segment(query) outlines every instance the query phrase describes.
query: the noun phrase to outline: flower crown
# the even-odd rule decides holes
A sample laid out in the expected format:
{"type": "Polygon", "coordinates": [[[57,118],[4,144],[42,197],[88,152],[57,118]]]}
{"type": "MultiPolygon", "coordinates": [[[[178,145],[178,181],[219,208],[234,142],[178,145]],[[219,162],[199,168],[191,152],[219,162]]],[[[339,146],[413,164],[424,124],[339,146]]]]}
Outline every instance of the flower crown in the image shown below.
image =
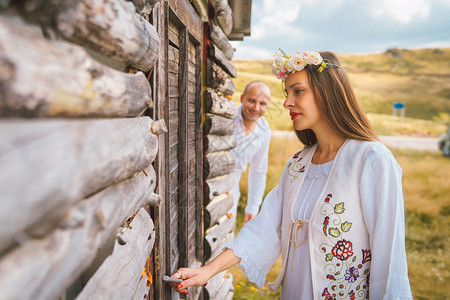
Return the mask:
{"type": "Polygon", "coordinates": [[[283,80],[284,82],[288,75],[302,70],[308,65],[320,65],[317,71],[321,72],[330,65],[340,68],[342,67],[334,64],[332,64],[327,62],[328,60],[322,58],[319,52],[310,51],[306,51],[298,52],[294,54],[286,54],[283,50],[279,49],[282,54],[275,53],[275,61],[272,65],[272,73],[279,79],[283,80]]]}

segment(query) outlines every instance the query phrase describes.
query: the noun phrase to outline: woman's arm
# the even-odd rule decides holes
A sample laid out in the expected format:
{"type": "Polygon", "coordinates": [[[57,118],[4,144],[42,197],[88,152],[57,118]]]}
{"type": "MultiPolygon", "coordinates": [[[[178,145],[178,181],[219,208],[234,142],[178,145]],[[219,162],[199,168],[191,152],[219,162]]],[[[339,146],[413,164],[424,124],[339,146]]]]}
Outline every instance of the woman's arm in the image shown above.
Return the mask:
{"type": "Polygon", "coordinates": [[[218,273],[227,269],[239,263],[241,259],[234,254],[233,250],[227,249],[220,254],[210,262],[200,268],[181,268],[175,273],[170,277],[180,279],[180,274],[177,272],[181,273],[181,279],[183,279],[183,282],[178,284],[174,283],[170,283],[173,289],[179,292],[187,294],[189,286],[201,286],[206,284],[209,279],[218,273]]]}
{"type": "Polygon", "coordinates": [[[412,299],[408,277],[405,243],[405,232],[404,205],[402,189],[402,170],[390,152],[383,145],[376,145],[367,155],[361,181],[362,205],[365,223],[370,236],[371,252],[370,289],[370,299],[412,299]]]}

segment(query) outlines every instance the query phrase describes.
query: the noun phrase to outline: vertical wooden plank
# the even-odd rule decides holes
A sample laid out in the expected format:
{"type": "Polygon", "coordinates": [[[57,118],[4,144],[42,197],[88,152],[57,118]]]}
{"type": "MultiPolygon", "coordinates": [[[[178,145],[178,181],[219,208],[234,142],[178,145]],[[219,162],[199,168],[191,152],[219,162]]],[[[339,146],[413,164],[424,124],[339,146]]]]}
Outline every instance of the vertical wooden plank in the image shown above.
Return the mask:
{"type": "Polygon", "coordinates": [[[196,226],[197,220],[196,216],[195,197],[195,167],[196,163],[195,158],[195,154],[197,150],[195,147],[195,137],[196,133],[195,128],[195,116],[193,117],[190,112],[196,110],[194,109],[195,103],[195,96],[194,92],[195,86],[195,46],[189,34],[187,49],[187,59],[186,63],[187,69],[187,106],[188,120],[187,144],[188,154],[187,152],[188,168],[187,170],[188,174],[187,180],[188,184],[188,226],[188,257],[189,267],[196,261],[196,226]]]}
{"type": "Polygon", "coordinates": [[[196,197],[195,195],[196,203],[196,256],[199,261],[203,261],[203,241],[204,237],[203,212],[203,136],[202,117],[203,113],[202,106],[203,101],[202,94],[202,51],[201,45],[197,45],[195,50],[196,62],[196,68],[195,72],[196,76],[195,80],[196,84],[195,89],[195,130],[196,136],[195,140],[196,156],[196,197]]]}
{"type": "MultiPolygon", "coordinates": [[[[159,137],[163,143],[160,143],[160,156],[159,167],[160,171],[159,184],[160,189],[159,194],[164,197],[159,210],[160,224],[160,233],[159,237],[160,243],[159,251],[160,257],[160,275],[158,279],[167,274],[171,274],[170,237],[170,200],[169,177],[170,175],[168,165],[170,161],[169,156],[169,132],[159,137]]],[[[168,86],[169,78],[169,61],[168,57],[169,41],[168,25],[169,21],[169,7],[167,2],[164,2],[164,6],[160,5],[159,15],[160,25],[159,29],[164,37],[163,43],[161,43],[160,56],[161,61],[157,72],[158,82],[159,97],[158,98],[159,102],[157,106],[160,119],[164,119],[168,128],[169,122],[169,106],[167,102],[169,98],[169,90],[168,86]]],[[[155,299],[163,299],[167,300],[171,299],[171,289],[169,285],[162,282],[155,299]]]]}
{"type": "Polygon", "coordinates": [[[188,32],[186,28],[180,28],[179,37],[179,43],[180,47],[179,52],[179,133],[179,171],[178,218],[178,232],[179,266],[189,266],[188,255],[188,171],[188,157],[187,153],[188,139],[188,101],[187,97],[188,67],[188,32]]]}

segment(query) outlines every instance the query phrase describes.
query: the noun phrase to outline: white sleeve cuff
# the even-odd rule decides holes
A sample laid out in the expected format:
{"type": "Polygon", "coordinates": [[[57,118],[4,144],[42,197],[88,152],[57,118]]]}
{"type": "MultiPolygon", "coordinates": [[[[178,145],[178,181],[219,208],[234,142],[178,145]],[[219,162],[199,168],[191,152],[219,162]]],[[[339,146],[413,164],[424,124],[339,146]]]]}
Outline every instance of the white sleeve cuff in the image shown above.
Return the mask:
{"type": "Polygon", "coordinates": [[[245,213],[250,214],[257,215],[259,211],[259,205],[247,205],[245,211],[245,213]]]}

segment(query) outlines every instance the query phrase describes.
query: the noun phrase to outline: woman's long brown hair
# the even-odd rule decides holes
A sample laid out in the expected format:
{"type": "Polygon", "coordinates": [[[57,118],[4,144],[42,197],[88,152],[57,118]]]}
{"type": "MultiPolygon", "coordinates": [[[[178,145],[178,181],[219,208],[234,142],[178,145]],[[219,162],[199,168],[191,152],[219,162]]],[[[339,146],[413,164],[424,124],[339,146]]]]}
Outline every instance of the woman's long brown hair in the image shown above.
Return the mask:
{"type": "MultiPolygon", "coordinates": [[[[370,141],[379,140],[373,129],[366,115],[357,100],[347,75],[343,68],[329,65],[321,72],[318,71],[319,66],[313,65],[308,65],[304,68],[308,72],[309,83],[312,88],[315,99],[319,109],[327,122],[337,133],[346,138],[370,141]]],[[[308,146],[317,143],[317,139],[315,133],[310,129],[296,131],[297,136],[304,145],[308,146]]],[[[340,62],[334,53],[327,51],[325,52],[319,52],[323,59],[328,63],[340,66],[340,62]]]]}

